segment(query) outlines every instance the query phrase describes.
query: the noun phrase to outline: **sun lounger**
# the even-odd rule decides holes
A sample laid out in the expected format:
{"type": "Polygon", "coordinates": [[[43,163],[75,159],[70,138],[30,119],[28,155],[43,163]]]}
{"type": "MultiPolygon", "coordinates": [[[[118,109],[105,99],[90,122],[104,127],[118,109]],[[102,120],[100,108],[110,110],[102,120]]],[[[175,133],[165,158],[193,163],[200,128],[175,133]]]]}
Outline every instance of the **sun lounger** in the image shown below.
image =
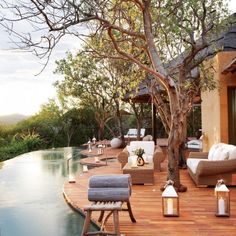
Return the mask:
{"type": "MultiPolygon", "coordinates": [[[[137,137],[138,131],[137,129],[129,129],[126,135],[124,135],[125,140],[130,140],[128,141],[133,140],[137,140],[138,136],[137,137]]],[[[145,130],[143,127],[140,131],[140,139],[142,139],[145,135],[145,130]]]]}

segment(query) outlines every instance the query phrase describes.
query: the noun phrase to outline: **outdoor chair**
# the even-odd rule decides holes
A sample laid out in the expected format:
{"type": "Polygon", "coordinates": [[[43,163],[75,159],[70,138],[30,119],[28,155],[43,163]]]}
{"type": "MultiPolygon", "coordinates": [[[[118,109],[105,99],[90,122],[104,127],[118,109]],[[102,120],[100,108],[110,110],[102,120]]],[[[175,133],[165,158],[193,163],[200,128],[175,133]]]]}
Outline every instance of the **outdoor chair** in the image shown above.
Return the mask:
{"type": "Polygon", "coordinates": [[[195,139],[191,140],[186,143],[186,146],[188,149],[197,150],[199,151],[202,150],[202,138],[198,138],[200,139],[195,139]]]}
{"type": "Polygon", "coordinates": [[[187,160],[187,166],[189,174],[197,186],[205,186],[209,185],[214,186],[219,179],[223,179],[227,185],[235,185],[236,183],[232,175],[236,173],[236,146],[222,143],[217,143],[219,144],[215,144],[210,148],[209,153],[205,152],[190,152],[189,156],[187,160]]]}
{"type": "MultiPolygon", "coordinates": [[[[137,136],[138,130],[136,129],[129,129],[126,135],[124,135],[125,140],[129,141],[133,140],[137,140],[138,137],[137,136]]],[[[142,139],[145,135],[145,129],[143,128],[141,129],[140,130],[140,139],[142,139]]]]}
{"type": "Polygon", "coordinates": [[[165,159],[165,155],[159,145],[155,145],[154,141],[131,141],[129,146],[128,144],[117,156],[117,158],[121,165],[121,169],[125,166],[127,162],[131,163],[135,157],[136,158],[138,157],[134,155],[134,151],[138,148],[143,148],[145,153],[144,154],[144,158],[145,158],[147,162],[155,164],[154,165],[154,170],[159,171],[161,171],[161,164],[164,160],[165,159]]]}
{"type": "Polygon", "coordinates": [[[82,236],[89,235],[113,235],[120,236],[119,219],[119,211],[128,211],[131,220],[134,224],[136,222],[131,209],[131,205],[129,199],[131,195],[131,179],[130,175],[126,174],[127,175],[100,175],[92,176],[89,181],[88,200],[92,202],[90,205],[84,207],[84,211],[86,211],[86,216],[82,232],[82,236]],[[97,222],[101,223],[100,231],[92,232],[88,232],[89,226],[91,220],[92,212],[100,210],[100,215],[97,222]],[[114,232],[108,232],[104,229],[108,219],[113,214],[113,220],[114,232]],[[127,203],[127,208],[123,208],[123,203],[127,203]],[[106,212],[108,212],[106,216],[105,215],[106,212]]]}

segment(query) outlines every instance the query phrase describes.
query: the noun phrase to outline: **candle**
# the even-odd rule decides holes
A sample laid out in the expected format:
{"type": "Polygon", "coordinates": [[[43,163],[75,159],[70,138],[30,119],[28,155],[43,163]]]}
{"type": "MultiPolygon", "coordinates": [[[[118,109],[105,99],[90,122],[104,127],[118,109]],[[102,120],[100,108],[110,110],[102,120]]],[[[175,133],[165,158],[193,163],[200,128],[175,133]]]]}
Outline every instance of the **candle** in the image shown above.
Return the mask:
{"type": "Polygon", "coordinates": [[[76,182],[74,176],[73,175],[69,175],[69,183],[75,183],[76,182]]]}
{"type": "Polygon", "coordinates": [[[133,160],[132,158],[131,167],[136,167],[137,166],[137,162],[135,157],[133,160]]]}
{"type": "Polygon", "coordinates": [[[168,198],[167,201],[167,214],[172,215],[173,215],[174,211],[173,204],[173,199],[172,198],[168,198]]]}
{"type": "Polygon", "coordinates": [[[220,199],[218,201],[218,212],[220,215],[224,215],[225,213],[225,202],[223,198],[221,196],[220,199]]]}
{"type": "Polygon", "coordinates": [[[88,172],[88,168],[87,165],[83,165],[83,172],[88,172]]]}

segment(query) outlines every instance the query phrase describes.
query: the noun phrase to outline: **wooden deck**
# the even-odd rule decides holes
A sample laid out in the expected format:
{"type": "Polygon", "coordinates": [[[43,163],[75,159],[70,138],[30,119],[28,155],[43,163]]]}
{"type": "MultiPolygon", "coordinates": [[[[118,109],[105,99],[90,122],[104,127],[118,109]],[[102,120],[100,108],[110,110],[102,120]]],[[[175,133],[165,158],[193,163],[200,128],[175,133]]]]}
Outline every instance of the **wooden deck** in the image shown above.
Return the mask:
{"type": "MultiPolygon", "coordinates": [[[[180,216],[171,218],[163,217],[162,213],[161,198],[162,193],[159,189],[162,184],[166,182],[166,168],[167,164],[165,161],[162,172],[155,172],[155,184],[150,186],[144,185],[132,185],[132,191],[131,202],[133,213],[138,223],[132,223],[129,218],[127,212],[120,212],[120,226],[121,232],[127,236],[153,236],[158,235],[183,236],[207,236],[211,235],[218,236],[230,236],[236,235],[236,187],[230,187],[231,206],[231,216],[228,218],[215,217],[215,207],[214,188],[196,188],[189,176],[186,170],[180,170],[182,183],[188,187],[188,191],[185,193],[180,193],[180,216]]],[[[90,176],[98,174],[122,174],[118,161],[108,161],[108,165],[94,168],[76,177],[76,183],[73,184],[65,183],[64,188],[64,193],[67,200],[73,207],[82,209],[84,205],[88,204],[87,195],[88,180],[90,176]]],[[[111,223],[108,221],[108,228],[112,227],[111,223]]],[[[94,218],[96,218],[97,214],[94,214],[94,218]]]]}

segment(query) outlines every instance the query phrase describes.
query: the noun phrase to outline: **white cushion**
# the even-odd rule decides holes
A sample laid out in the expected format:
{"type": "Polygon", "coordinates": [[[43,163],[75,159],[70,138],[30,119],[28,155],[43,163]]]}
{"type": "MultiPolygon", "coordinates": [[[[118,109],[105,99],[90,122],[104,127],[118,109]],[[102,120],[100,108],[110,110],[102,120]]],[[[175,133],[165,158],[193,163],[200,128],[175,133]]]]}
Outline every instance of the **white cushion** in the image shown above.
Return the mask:
{"type": "Polygon", "coordinates": [[[153,163],[153,155],[151,155],[143,154],[143,156],[145,163],[153,163]]]}
{"type": "Polygon", "coordinates": [[[228,144],[223,143],[213,144],[209,152],[208,157],[209,160],[223,160],[232,159],[236,159],[236,146],[228,144]]]}
{"type": "Polygon", "coordinates": [[[126,146],[127,150],[128,151],[130,156],[134,155],[134,150],[135,152],[136,147],[129,145],[126,146]]]}
{"type": "MultiPolygon", "coordinates": [[[[123,136],[126,138],[132,137],[135,138],[137,137],[138,130],[136,129],[129,129],[126,135],[123,136]]],[[[141,128],[143,129],[140,129],[140,136],[141,138],[144,137],[145,133],[145,128],[141,128]]]]}
{"type": "Polygon", "coordinates": [[[222,144],[222,145],[224,148],[224,150],[228,151],[229,155],[229,158],[227,159],[236,159],[236,146],[234,145],[226,144],[222,144]]]}
{"type": "Polygon", "coordinates": [[[214,154],[216,150],[217,150],[220,145],[218,144],[213,144],[209,151],[208,155],[208,159],[210,160],[214,160],[215,159],[214,154]]]}
{"type": "Polygon", "coordinates": [[[236,146],[231,145],[234,147],[232,147],[230,152],[229,153],[229,159],[236,159],[236,146]]]}
{"type": "Polygon", "coordinates": [[[129,164],[133,164],[137,159],[137,156],[133,155],[132,155],[128,157],[128,162],[129,164]]]}
{"type": "Polygon", "coordinates": [[[148,155],[152,156],[154,153],[155,148],[155,144],[154,141],[131,141],[130,144],[131,148],[129,149],[133,150],[137,150],[135,149],[140,148],[144,149],[145,154],[148,155]]]}
{"type": "Polygon", "coordinates": [[[223,146],[219,146],[215,151],[213,157],[212,161],[213,160],[225,160],[229,159],[229,151],[223,146]]]}
{"type": "Polygon", "coordinates": [[[220,160],[228,160],[229,158],[229,151],[224,149],[223,148],[222,153],[220,160]]]}
{"type": "Polygon", "coordinates": [[[202,141],[200,140],[192,140],[188,142],[187,143],[187,147],[193,149],[202,149],[202,141]]]}
{"type": "Polygon", "coordinates": [[[189,169],[194,173],[192,174],[196,174],[196,172],[198,165],[200,161],[210,161],[207,159],[202,159],[192,158],[188,158],[187,161],[187,165],[189,169]]]}

